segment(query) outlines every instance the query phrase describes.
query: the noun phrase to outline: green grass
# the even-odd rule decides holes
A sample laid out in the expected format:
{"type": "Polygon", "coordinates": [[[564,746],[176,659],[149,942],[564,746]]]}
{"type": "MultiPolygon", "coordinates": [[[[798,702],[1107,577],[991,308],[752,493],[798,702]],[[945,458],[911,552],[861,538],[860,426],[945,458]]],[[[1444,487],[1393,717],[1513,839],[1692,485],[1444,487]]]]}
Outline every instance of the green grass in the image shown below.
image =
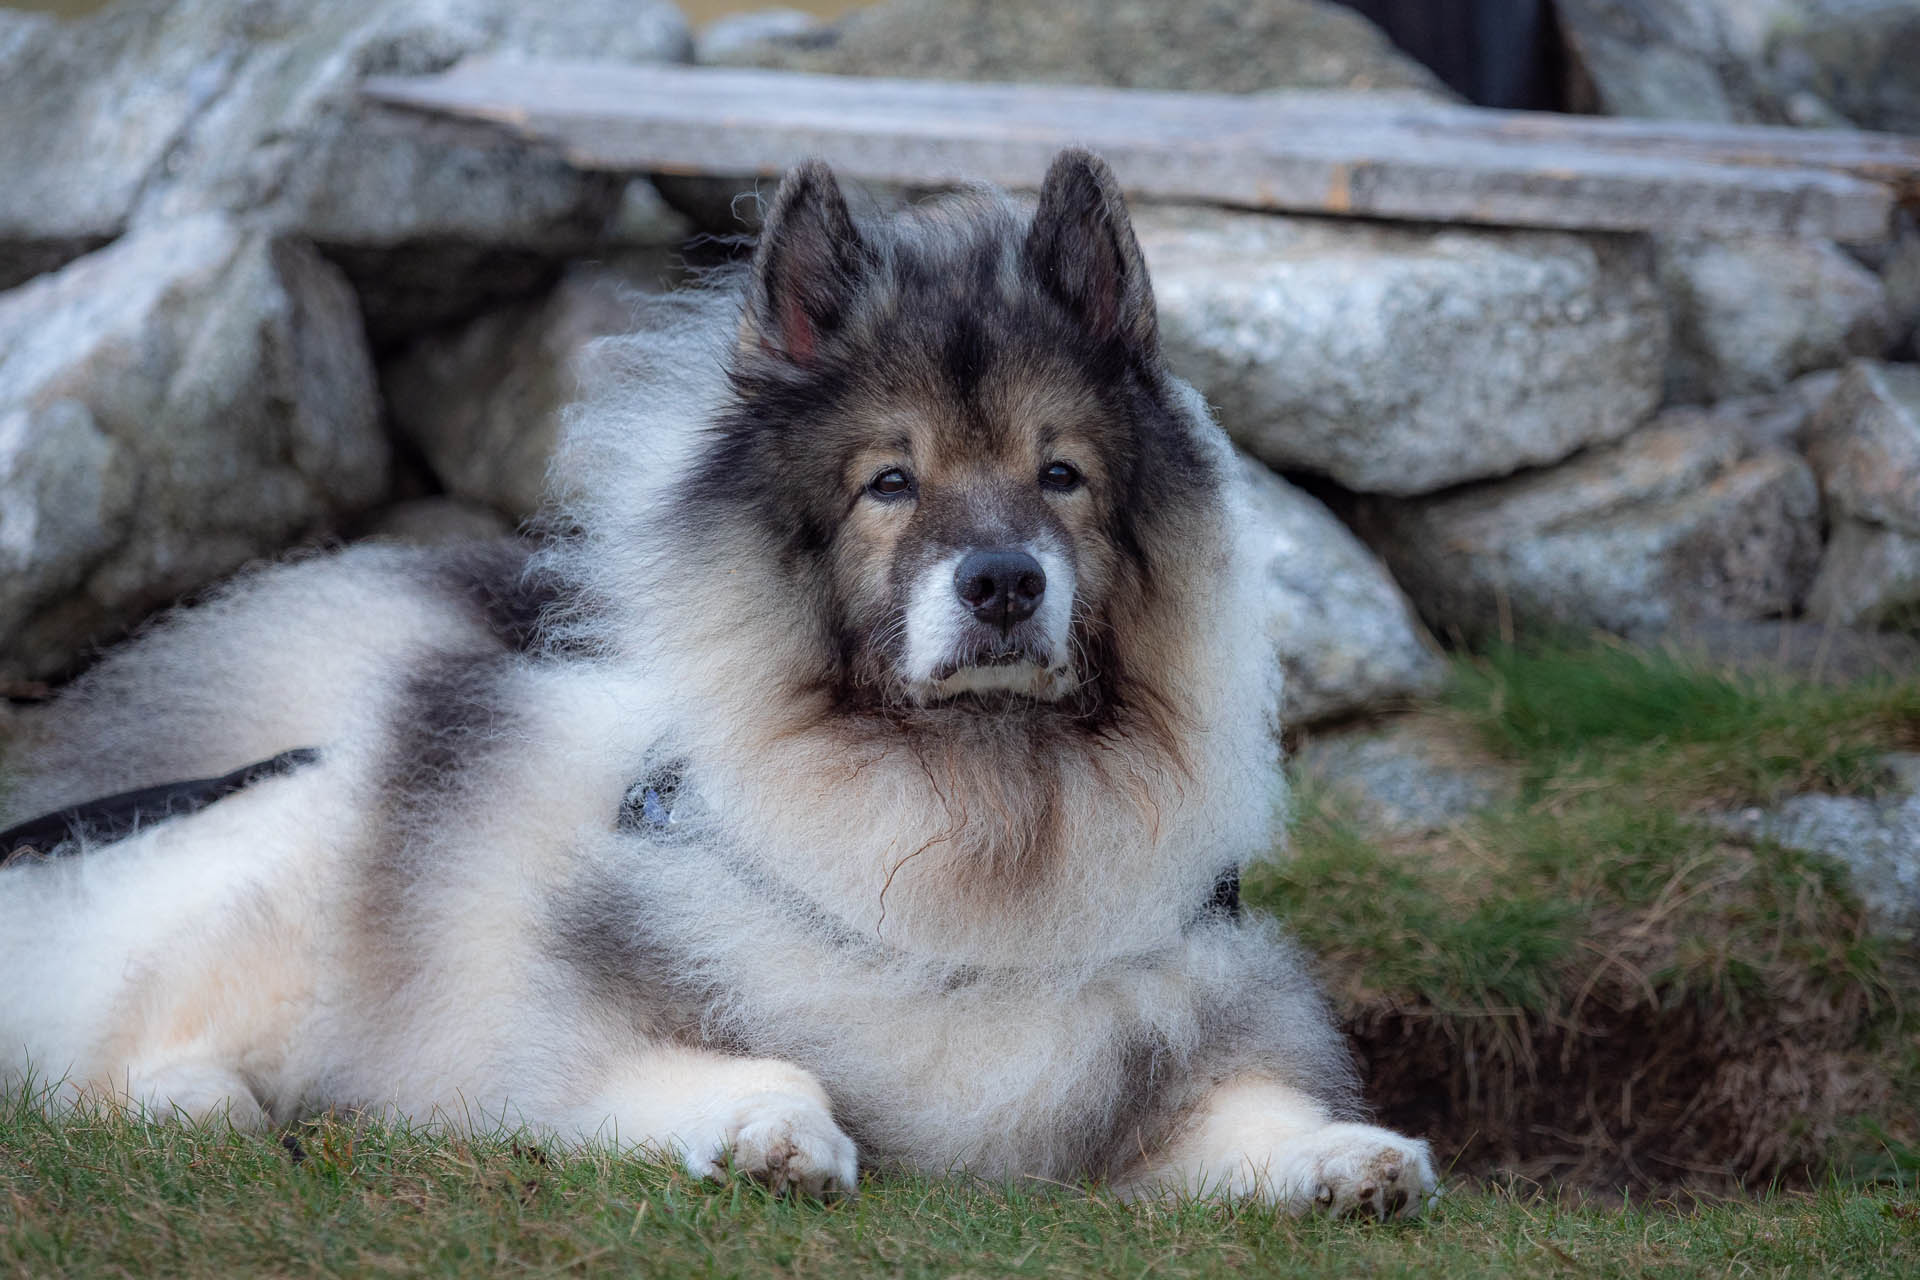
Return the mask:
{"type": "Polygon", "coordinates": [[[1373,841],[1311,796],[1302,803],[1289,859],[1250,874],[1245,895],[1254,906],[1281,914],[1313,952],[1343,979],[1354,1000],[1385,994],[1451,1013],[1563,1014],[1597,957],[1612,952],[1673,1002],[1692,998],[1720,1003],[1736,1017],[1757,987],[1860,1003],[1891,1017],[1903,1010],[1897,949],[1865,930],[1859,905],[1836,866],[1822,859],[1763,842],[1745,844],[1676,813],[1598,798],[1562,808],[1491,814],[1444,840],[1401,846],[1373,841]]]}
{"type": "Polygon", "coordinates": [[[1848,988],[1892,1013],[1900,976],[1893,948],[1868,936],[1843,871],[1825,860],[1762,842],[1738,842],[1708,820],[1709,810],[1772,801],[1795,789],[1869,792],[1882,782],[1885,752],[1920,745],[1920,679],[1826,688],[1790,681],[1749,679],[1701,669],[1666,655],[1600,645],[1576,651],[1506,652],[1459,662],[1442,717],[1522,774],[1523,802],[1483,816],[1438,841],[1380,841],[1364,836],[1335,798],[1308,790],[1297,798],[1291,852],[1282,866],[1255,871],[1247,890],[1253,903],[1279,913],[1358,990],[1389,992],[1455,1011],[1500,1006],[1549,1013],[1601,944],[1628,930],[1644,944],[1632,952],[1667,964],[1650,976],[1665,985],[1736,1003],[1746,977],[1815,982],[1822,994],[1845,999],[1848,988]]]}
{"type": "Polygon", "coordinates": [[[1881,779],[1880,757],[1888,750],[1920,748],[1920,680],[1868,682],[1833,688],[1778,677],[1748,676],[1706,669],[1672,655],[1599,642],[1588,647],[1556,650],[1505,650],[1457,664],[1449,700],[1491,750],[1520,764],[1533,790],[1616,788],[1667,804],[1771,802],[1795,790],[1866,791],[1881,779]]]}
{"type": "Polygon", "coordinates": [[[870,1176],[857,1200],[827,1205],[778,1201],[749,1183],[705,1184],[660,1166],[593,1155],[563,1159],[505,1141],[460,1141],[324,1122],[294,1130],[304,1160],[273,1139],[99,1118],[56,1122],[19,1109],[0,1119],[0,1273],[19,1276],[620,1274],[711,1277],[976,1276],[1219,1277],[1253,1275],[1502,1276],[1553,1274],[1620,1276],[1912,1275],[1920,1265],[1920,1199],[1911,1188],[1842,1189],[1737,1202],[1609,1206],[1566,1204],[1513,1189],[1449,1193],[1427,1221],[1390,1227],[1354,1222],[1282,1219],[1252,1205],[1123,1206],[1098,1190],[870,1176]]]}

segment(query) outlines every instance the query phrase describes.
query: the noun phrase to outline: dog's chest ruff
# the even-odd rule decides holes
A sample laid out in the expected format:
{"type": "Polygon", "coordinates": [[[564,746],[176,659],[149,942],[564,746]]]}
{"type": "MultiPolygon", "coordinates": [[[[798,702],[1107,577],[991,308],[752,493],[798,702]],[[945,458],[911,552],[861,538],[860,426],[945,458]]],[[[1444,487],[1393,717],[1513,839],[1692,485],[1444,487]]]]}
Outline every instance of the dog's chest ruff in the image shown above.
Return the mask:
{"type": "MultiPolygon", "coordinates": [[[[621,831],[645,833],[656,840],[672,841],[685,820],[695,815],[710,816],[696,787],[691,783],[688,762],[682,759],[653,761],[625,793],[616,824],[621,831]]],[[[838,950],[857,950],[870,953],[869,958],[905,958],[907,954],[855,929],[796,888],[745,858],[728,858],[727,869],[746,889],[765,899],[781,903],[794,922],[838,950]]],[[[1218,872],[1208,895],[1189,916],[1183,934],[1209,922],[1241,919],[1241,868],[1233,864],[1218,872]]],[[[946,982],[949,988],[968,985],[987,974],[980,966],[965,966],[946,982]]]]}

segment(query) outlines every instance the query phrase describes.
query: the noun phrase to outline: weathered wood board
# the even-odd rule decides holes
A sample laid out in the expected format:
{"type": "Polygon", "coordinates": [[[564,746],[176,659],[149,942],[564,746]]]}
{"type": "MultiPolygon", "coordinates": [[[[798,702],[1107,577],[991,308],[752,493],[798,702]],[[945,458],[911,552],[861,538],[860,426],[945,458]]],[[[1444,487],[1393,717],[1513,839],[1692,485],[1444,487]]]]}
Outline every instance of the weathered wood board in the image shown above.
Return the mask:
{"type": "Polygon", "coordinates": [[[1081,144],[1102,153],[1134,196],[1300,212],[1522,226],[1812,236],[1859,242],[1884,236],[1898,199],[1920,197],[1920,139],[1883,135],[1500,112],[1396,96],[1296,92],[1236,95],[843,77],[757,70],[478,60],[436,76],[373,78],[363,88],[375,101],[503,124],[529,139],[556,145],[583,169],[773,176],[804,156],[820,156],[854,179],[923,185],[973,179],[1031,188],[1059,147],[1081,144]]]}

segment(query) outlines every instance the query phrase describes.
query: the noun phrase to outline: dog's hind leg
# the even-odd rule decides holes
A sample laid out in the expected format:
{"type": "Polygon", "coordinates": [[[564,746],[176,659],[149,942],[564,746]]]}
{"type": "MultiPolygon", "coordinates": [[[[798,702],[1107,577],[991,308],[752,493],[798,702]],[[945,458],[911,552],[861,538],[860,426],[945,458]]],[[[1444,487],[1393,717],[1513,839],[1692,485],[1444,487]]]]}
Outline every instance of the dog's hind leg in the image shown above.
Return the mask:
{"type": "Polygon", "coordinates": [[[659,1045],[642,1050],[609,1075],[604,1091],[577,1109],[568,1128],[585,1140],[673,1155],[694,1175],[721,1179],[729,1172],[746,1173],[780,1192],[850,1195],[855,1191],[858,1171],[856,1147],[834,1121],[829,1098],[818,1080],[806,1070],[778,1060],[731,1057],[681,1046],[659,1045]]]}
{"type": "Polygon", "coordinates": [[[1180,1134],[1159,1157],[1123,1181],[1119,1189],[1127,1196],[1194,1194],[1227,1198],[1254,1197],[1296,1214],[1316,1212],[1392,1219],[1417,1216],[1435,1193],[1437,1183],[1427,1143],[1372,1125],[1331,1121],[1324,1106],[1285,1084],[1263,1079],[1238,1079],[1219,1086],[1197,1107],[1180,1134]]]}

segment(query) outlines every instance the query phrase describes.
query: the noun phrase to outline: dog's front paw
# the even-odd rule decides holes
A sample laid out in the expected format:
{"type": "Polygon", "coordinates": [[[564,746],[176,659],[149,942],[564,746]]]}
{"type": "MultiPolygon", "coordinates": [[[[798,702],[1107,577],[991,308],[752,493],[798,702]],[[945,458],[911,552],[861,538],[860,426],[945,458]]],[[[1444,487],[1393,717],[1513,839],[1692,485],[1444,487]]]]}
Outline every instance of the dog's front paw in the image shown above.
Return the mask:
{"type": "Polygon", "coordinates": [[[723,1178],[728,1172],[745,1173],[781,1195],[796,1192],[817,1197],[854,1194],[857,1184],[857,1149],[818,1102],[802,1095],[768,1092],[744,1097],[731,1107],[720,1132],[686,1144],[685,1163],[690,1172],[702,1177],[723,1178]]]}
{"type": "Polygon", "coordinates": [[[1320,1212],[1392,1219],[1417,1216],[1434,1197],[1437,1181],[1427,1143],[1373,1125],[1328,1121],[1324,1106],[1299,1091],[1276,1082],[1252,1080],[1223,1085],[1197,1109],[1187,1130],[1161,1156],[1118,1184],[1124,1195],[1202,1195],[1263,1200],[1288,1213],[1320,1212]]]}
{"type": "Polygon", "coordinates": [[[1433,1198],[1437,1182],[1427,1143],[1372,1125],[1342,1123],[1326,1125],[1289,1141],[1273,1152],[1266,1170],[1276,1199],[1292,1211],[1389,1219],[1416,1217],[1433,1198]]]}

